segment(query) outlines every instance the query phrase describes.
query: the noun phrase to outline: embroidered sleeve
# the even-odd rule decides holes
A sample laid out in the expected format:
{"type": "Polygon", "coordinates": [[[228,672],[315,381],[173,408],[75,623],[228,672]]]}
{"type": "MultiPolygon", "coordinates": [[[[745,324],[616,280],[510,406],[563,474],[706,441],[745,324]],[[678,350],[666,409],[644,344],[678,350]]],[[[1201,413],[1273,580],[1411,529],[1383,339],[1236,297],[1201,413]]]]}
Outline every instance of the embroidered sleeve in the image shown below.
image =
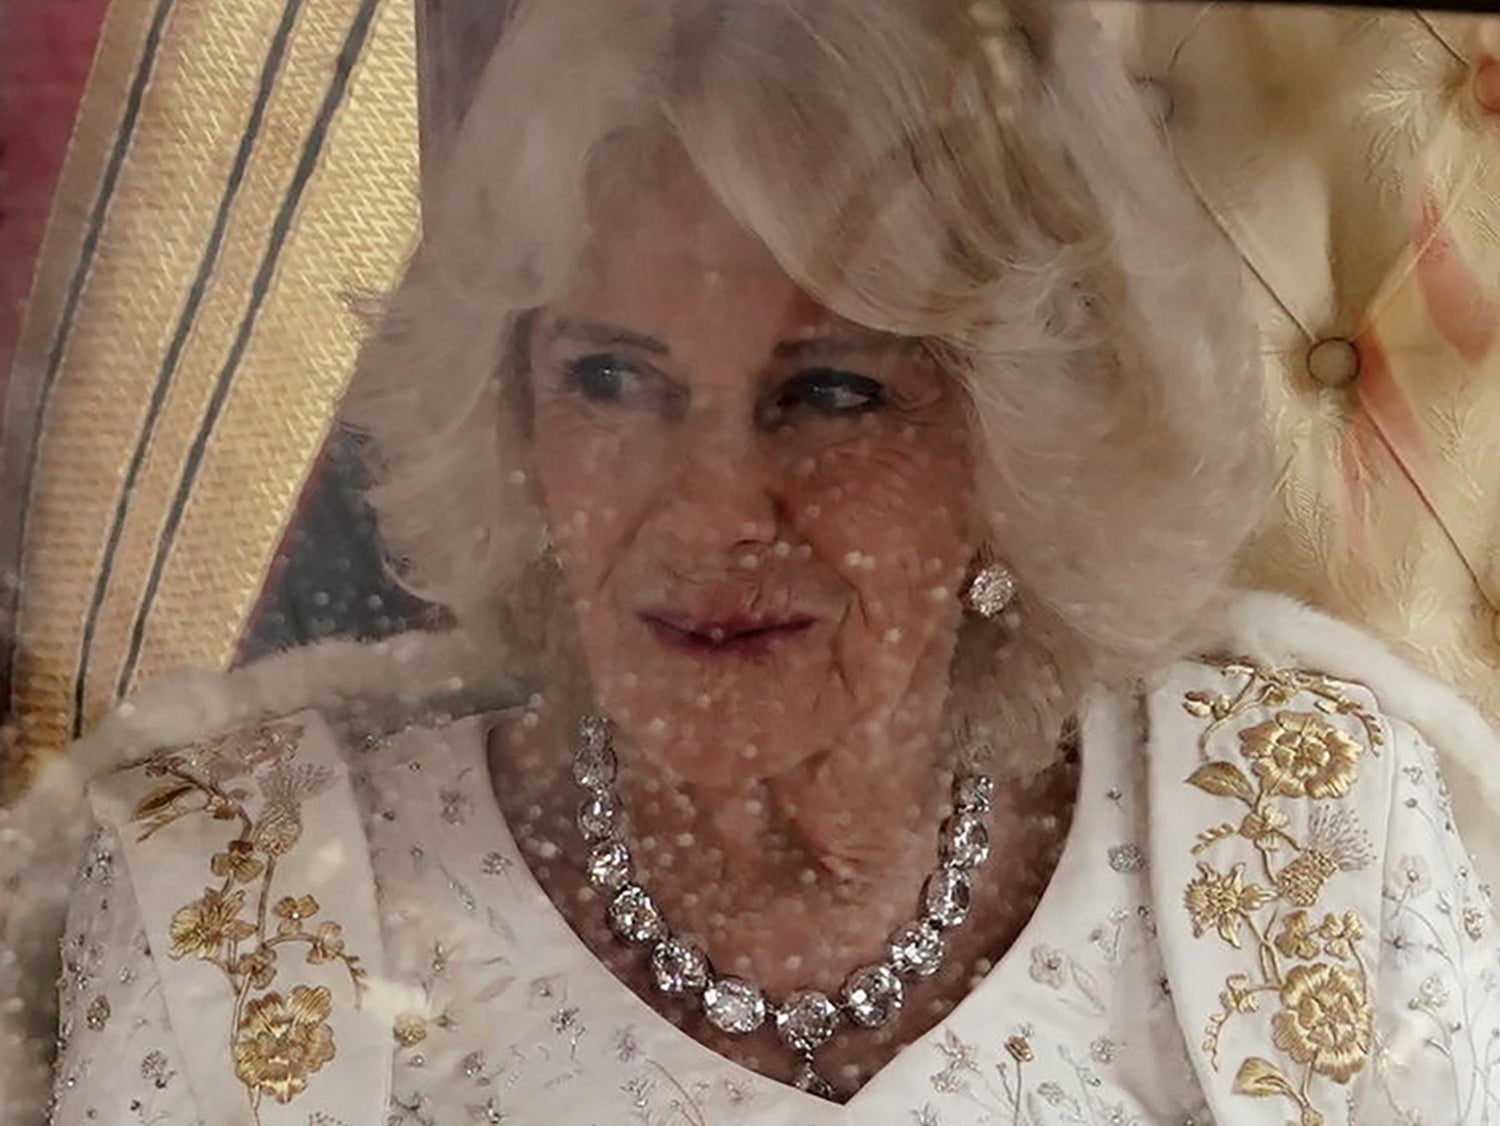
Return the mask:
{"type": "Polygon", "coordinates": [[[1378,971],[1375,1069],[1359,1122],[1481,1123],[1494,1121],[1500,1109],[1496,1069],[1500,1062],[1500,939],[1489,897],[1455,829],[1449,794],[1432,749],[1407,724],[1391,723],[1397,766],[1385,864],[1378,971]]]}
{"type": "Polygon", "coordinates": [[[1174,694],[1174,719],[1158,714],[1159,734],[1176,753],[1154,764],[1171,796],[1171,813],[1158,818],[1160,877],[1176,894],[1178,918],[1163,946],[1190,1033],[1201,1029],[1196,1047],[1206,1084],[1235,1112],[1309,1126],[1345,1121],[1342,1108],[1367,1075],[1374,1040],[1372,996],[1377,940],[1378,849],[1368,829],[1385,816],[1389,772],[1386,727],[1367,688],[1310,672],[1229,662],[1190,669],[1174,694]]]}
{"type": "Polygon", "coordinates": [[[60,1020],[52,1126],[190,1126],[201,1121],[181,1064],[147,937],[125,874],[117,872],[118,845],[111,833],[101,830],[90,847],[71,905],[62,947],[62,973],[58,983],[60,1020]]]}

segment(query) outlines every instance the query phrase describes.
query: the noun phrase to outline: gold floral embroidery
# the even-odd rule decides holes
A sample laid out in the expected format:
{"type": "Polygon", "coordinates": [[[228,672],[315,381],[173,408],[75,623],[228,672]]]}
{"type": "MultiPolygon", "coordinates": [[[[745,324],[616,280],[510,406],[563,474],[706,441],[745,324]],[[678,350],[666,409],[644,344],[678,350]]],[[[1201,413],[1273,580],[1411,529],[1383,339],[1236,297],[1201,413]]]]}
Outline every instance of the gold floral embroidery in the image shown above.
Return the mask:
{"type": "Polygon", "coordinates": [[[1299,1063],[1308,1065],[1313,1071],[1345,1084],[1363,1067],[1370,1051],[1373,1018],[1362,973],[1356,974],[1330,963],[1298,964],[1287,971],[1280,993],[1282,1009],[1272,1016],[1273,1043],[1299,1063]]]}
{"type": "Polygon", "coordinates": [[[174,912],[168,928],[170,958],[199,959],[218,967],[227,979],[235,1000],[230,1039],[235,1073],[248,1092],[253,1121],[259,1122],[260,1101],[267,1096],[284,1105],[294,1099],[337,1051],[330,1022],[334,993],[325,985],[295,984],[271,990],[283,972],[282,956],[288,947],[302,947],[306,964],[339,963],[351,981],[356,1007],[362,1000],[365,974],[358,957],[345,951],[341,924],[327,919],[312,925],[322,908],[314,896],[285,894],[271,902],[278,863],[298,846],[303,830],[303,802],[328,788],[334,777],[326,768],[295,761],[304,729],[293,723],[271,723],[128,766],[163,780],[138,801],[131,815],[144,841],[182,818],[199,815],[232,824],[230,839],[208,859],[208,872],[220,882],[174,912]],[[252,816],[243,780],[253,774],[263,800],[257,816],[252,816]]]}
{"type": "Polygon", "coordinates": [[[1364,936],[1364,926],[1356,913],[1346,912],[1340,916],[1330,914],[1325,916],[1319,925],[1318,934],[1324,943],[1324,953],[1328,956],[1344,960],[1352,960],[1354,956],[1355,946],[1364,936]]]}
{"type": "Polygon", "coordinates": [[[1202,859],[1184,891],[1184,905],[1196,938],[1210,932],[1237,950],[1247,934],[1256,953],[1254,972],[1229,974],[1219,995],[1220,1009],[1208,1020],[1203,1047],[1216,1069],[1222,1028],[1239,1015],[1260,1011],[1262,997],[1273,998],[1268,1037],[1283,1062],[1250,1055],[1237,1068],[1233,1090],[1248,1097],[1288,1099],[1298,1110],[1297,1126],[1321,1126],[1323,1119],[1309,1096],[1315,1078],[1346,1084],[1369,1062],[1373,1033],[1368,967],[1360,951],[1366,928],[1356,912],[1315,912],[1328,881],[1340,872],[1366,867],[1372,860],[1368,840],[1353,811],[1335,804],[1351,792],[1366,754],[1378,754],[1385,741],[1379,720],[1333,680],[1294,670],[1266,670],[1242,661],[1219,666],[1233,687],[1230,692],[1188,692],[1182,705],[1190,714],[1209,720],[1199,737],[1200,764],[1186,781],[1201,791],[1243,806],[1245,813],[1200,832],[1192,852],[1200,857],[1236,837],[1253,845],[1260,872],[1252,879],[1243,861],[1225,871],[1202,859]],[[1228,760],[1208,756],[1211,736],[1252,709],[1273,712],[1270,717],[1236,731],[1236,755],[1228,760]],[[1293,834],[1286,802],[1313,802],[1302,840],[1293,834]]]}
{"type": "Polygon", "coordinates": [[[1281,711],[1272,719],[1242,732],[1240,738],[1244,755],[1251,761],[1253,772],[1265,782],[1270,793],[1291,798],[1307,797],[1316,798],[1342,797],[1346,794],[1357,772],[1361,748],[1353,739],[1313,713],[1281,711]]]}
{"type": "Polygon", "coordinates": [[[255,935],[256,927],[238,918],[244,908],[245,894],[242,889],[226,895],[221,889],[205,888],[202,897],[176,911],[170,923],[170,956],[175,959],[190,957],[214,961],[225,944],[233,944],[255,935]]]}
{"type": "Polygon", "coordinates": [[[315,988],[299,985],[293,987],[288,1000],[275,991],[247,1003],[238,1026],[234,1047],[236,1075],[251,1090],[271,1094],[279,1103],[286,1104],[305,1088],[309,1077],[335,1056],[332,1032],[326,1021],[331,1012],[331,991],[323,985],[315,988]]]}
{"type": "Polygon", "coordinates": [[[1034,1053],[1027,1038],[1019,1035],[1014,1035],[1005,1039],[1004,1046],[1009,1055],[1020,1065],[1034,1061],[1034,1053]]]}
{"type": "Polygon", "coordinates": [[[217,853],[212,857],[210,868],[213,875],[232,877],[235,882],[248,883],[257,878],[264,869],[264,862],[256,858],[254,847],[248,840],[237,839],[229,842],[224,852],[217,853]]]}
{"type": "Polygon", "coordinates": [[[1307,959],[1316,958],[1322,950],[1316,939],[1315,931],[1309,925],[1306,910],[1297,910],[1283,920],[1281,931],[1275,939],[1275,946],[1285,957],[1293,959],[1307,959]]]}
{"type": "Polygon", "coordinates": [[[396,1017],[393,1027],[393,1037],[402,1048],[413,1047],[426,1039],[428,1032],[426,1019],[422,1015],[413,1013],[403,1013],[396,1017]]]}
{"type": "Polygon", "coordinates": [[[106,996],[101,994],[95,997],[90,1004],[86,1013],[86,1024],[89,1029],[95,1031],[102,1031],[106,1026],[111,1014],[111,1005],[106,996]]]}
{"type": "Polygon", "coordinates": [[[1185,895],[1185,903],[1189,913],[1195,937],[1199,937],[1210,928],[1216,929],[1221,938],[1236,948],[1240,947],[1239,926],[1271,898],[1270,893],[1257,885],[1243,886],[1244,864],[1236,864],[1228,874],[1217,874],[1208,864],[1199,863],[1199,876],[1188,885],[1185,895]]]}

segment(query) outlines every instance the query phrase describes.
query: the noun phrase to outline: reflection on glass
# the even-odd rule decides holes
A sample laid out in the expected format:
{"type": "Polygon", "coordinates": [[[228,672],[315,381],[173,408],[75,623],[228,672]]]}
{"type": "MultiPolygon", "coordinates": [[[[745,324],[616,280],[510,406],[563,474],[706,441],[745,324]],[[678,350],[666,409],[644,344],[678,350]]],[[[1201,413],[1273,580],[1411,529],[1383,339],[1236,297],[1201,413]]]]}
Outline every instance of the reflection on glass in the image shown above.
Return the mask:
{"type": "MultiPolygon", "coordinates": [[[[1306,382],[1340,395],[1385,358],[1391,327],[1315,326],[1252,256],[1210,174],[1191,176],[1202,129],[1164,146],[1163,126],[1205,120],[1166,73],[1130,77],[1115,56],[1172,42],[1183,74],[1260,28],[1389,43],[1395,26],[1364,15],[1136,10],[1135,49],[1117,14],[1048,2],[531,0],[514,12],[426,186],[421,245],[372,323],[341,411],[330,480],[365,486],[371,515],[327,484],[250,634],[250,651],[278,649],[299,632],[292,606],[321,607],[308,633],[363,636],[269,656],[228,675],[158,686],[52,765],[4,824],[21,893],[74,861],[71,833],[93,832],[66,907],[56,1061],[14,1044],[19,1113],[52,1085],[57,1122],[881,1124],[1486,1121],[1499,1025],[1495,927],[1481,873],[1495,867],[1477,764],[1500,747],[1478,712],[1356,630],[1282,595],[1242,588],[1287,533],[1265,514],[1277,480],[1254,322],[1267,299],[1305,334],[1306,382]],[[326,555],[318,536],[346,519],[387,558],[326,555]],[[1438,763],[1474,790],[1455,803],[1438,763]]],[[[0,909],[23,978],[57,947],[45,904],[18,893],[0,909]]],[[[1436,322],[1464,357],[1494,328],[1478,315],[1436,322]]],[[[1479,120],[1487,72],[1476,62],[1463,112],[1479,120]]],[[[41,1003],[25,997],[7,1027],[30,1037],[41,1003]]],[[[1454,286],[1456,274],[1417,258],[1406,276],[1454,286]]],[[[1373,279],[1389,309],[1411,294],[1373,279]]]]}

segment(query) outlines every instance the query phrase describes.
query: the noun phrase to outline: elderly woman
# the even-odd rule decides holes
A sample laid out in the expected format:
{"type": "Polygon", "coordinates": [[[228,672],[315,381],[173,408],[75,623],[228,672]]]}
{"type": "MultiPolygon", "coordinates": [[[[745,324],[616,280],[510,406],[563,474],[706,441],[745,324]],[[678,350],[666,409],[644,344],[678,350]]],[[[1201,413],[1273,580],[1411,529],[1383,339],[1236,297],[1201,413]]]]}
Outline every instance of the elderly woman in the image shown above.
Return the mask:
{"type": "MultiPolygon", "coordinates": [[[[33,827],[26,859],[65,851],[69,825],[97,822],[63,935],[54,1120],[103,1124],[810,1124],[1482,1122],[1498,1113],[1496,935],[1481,878],[1467,860],[1435,755],[1500,753],[1475,713],[1347,628],[1270,595],[1226,596],[1226,576],[1264,493],[1257,401],[1231,282],[1132,97],[1075,6],[1015,0],[536,0],[520,10],[484,80],[429,213],[424,241],[361,361],[348,416],[371,433],[382,529],[403,581],[453,611],[455,633],[294,653],[231,676],[170,686],[108,721],[69,761],[91,770],[90,817],[33,827]]],[[[62,768],[41,780],[35,804],[67,793],[62,768]]]]}

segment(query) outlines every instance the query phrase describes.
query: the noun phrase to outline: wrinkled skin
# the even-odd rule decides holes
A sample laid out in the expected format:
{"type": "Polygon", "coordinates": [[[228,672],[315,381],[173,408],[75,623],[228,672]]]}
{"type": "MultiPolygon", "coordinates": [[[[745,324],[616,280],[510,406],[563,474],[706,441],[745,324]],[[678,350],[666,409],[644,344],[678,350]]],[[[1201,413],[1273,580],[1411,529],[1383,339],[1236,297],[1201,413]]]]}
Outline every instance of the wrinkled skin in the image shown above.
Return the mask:
{"type": "MultiPolygon", "coordinates": [[[[841,319],[797,289],[762,244],[743,230],[679,153],[666,149],[650,177],[605,189],[595,201],[593,240],[568,292],[537,315],[528,345],[534,476],[580,636],[588,680],[599,708],[614,720],[637,862],[674,930],[698,936],[719,968],[750,977],[775,997],[807,985],[833,992],[852,969],[880,957],[884,935],[912,916],[946,810],[944,708],[961,607],[957,596],[980,541],[964,406],[959,386],[911,341],[874,332],[841,319]]],[[[580,846],[569,822],[579,794],[566,782],[567,723],[544,704],[496,740],[497,789],[547,890],[590,944],[653,1002],[636,957],[610,943],[597,898],[579,887],[580,846]]],[[[864,1073],[966,993],[974,965],[998,956],[1033,907],[1062,831],[1057,817],[1040,830],[1017,817],[996,829],[998,851],[1009,847],[1016,872],[978,890],[973,922],[955,938],[951,964],[897,1028],[845,1037],[826,1054],[864,1073]]],[[[776,1075],[791,1068],[772,1038],[731,1044],[689,1016],[694,1034],[776,1075]]],[[[1049,816],[1067,802],[1028,799],[1049,816]]]]}

